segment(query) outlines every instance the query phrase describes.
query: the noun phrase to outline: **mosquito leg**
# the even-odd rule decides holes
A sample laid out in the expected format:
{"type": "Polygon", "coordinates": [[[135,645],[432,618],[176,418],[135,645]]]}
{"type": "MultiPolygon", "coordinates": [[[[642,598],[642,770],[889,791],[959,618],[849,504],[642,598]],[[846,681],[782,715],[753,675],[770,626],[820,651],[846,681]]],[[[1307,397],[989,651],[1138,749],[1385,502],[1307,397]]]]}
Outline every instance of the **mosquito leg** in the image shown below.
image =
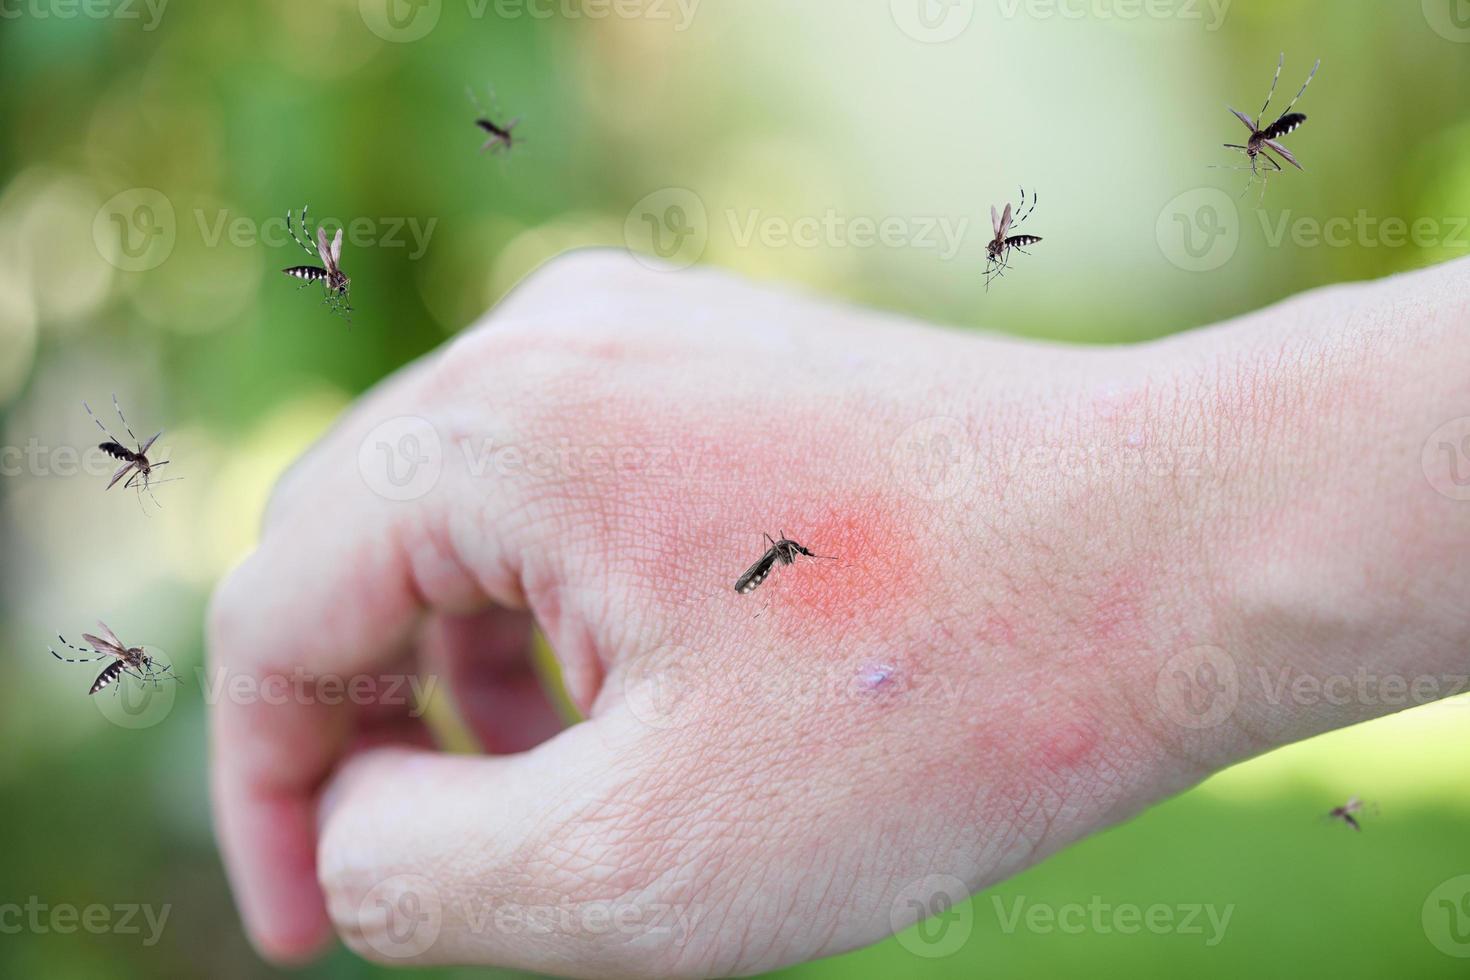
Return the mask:
{"type": "Polygon", "coordinates": [[[1320,67],[1321,61],[1319,58],[1296,96],[1282,113],[1283,116],[1289,114],[1296,104],[1304,94],[1314,77],[1320,67]]]}
{"type": "MultiPolygon", "coordinates": [[[[310,246],[302,241],[297,235],[292,225],[292,212],[288,209],[287,218],[288,232],[290,233],[294,241],[306,251],[306,253],[316,259],[316,254],[310,246]]],[[[303,235],[307,235],[309,241],[309,235],[306,230],[306,219],[308,206],[303,206],[300,217],[299,222],[303,235]]]]}
{"type": "Polygon", "coordinates": [[[89,652],[71,644],[58,634],[57,638],[64,647],[73,651],[84,654],[84,658],[64,658],[53,649],[49,651],[59,660],[69,663],[88,663],[107,658],[110,654],[103,654],[96,656],[87,656],[89,652]]]}
{"type": "Polygon", "coordinates": [[[1020,210],[1025,204],[1024,188],[1021,188],[1021,197],[1016,209],[1016,211],[1019,216],[1013,223],[1011,227],[1017,227],[1028,218],[1030,214],[1034,212],[1040,195],[1033,191],[1033,201],[1031,207],[1026,211],[1024,215],[1020,214],[1020,210]]]}
{"type": "Polygon", "coordinates": [[[89,405],[84,401],[84,407],[89,415],[97,426],[102,431],[109,441],[119,443],[122,442],[111,434],[109,430],[104,426],[91,410],[89,405]]]}
{"type": "Polygon", "coordinates": [[[117,397],[114,392],[112,397],[115,409],[118,415],[135,446],[140,445],[140,442],[133,433],[120,407],[117,397]]]}
{"type": "Polygon", "coordinates": [[[1257,118],[1256,129],[1260,130],[1260,122],[1264,117],[1276,90],[1284,65],[1284,53],[1282,51],[1269,93],[1260,113],[1257,118]]]}

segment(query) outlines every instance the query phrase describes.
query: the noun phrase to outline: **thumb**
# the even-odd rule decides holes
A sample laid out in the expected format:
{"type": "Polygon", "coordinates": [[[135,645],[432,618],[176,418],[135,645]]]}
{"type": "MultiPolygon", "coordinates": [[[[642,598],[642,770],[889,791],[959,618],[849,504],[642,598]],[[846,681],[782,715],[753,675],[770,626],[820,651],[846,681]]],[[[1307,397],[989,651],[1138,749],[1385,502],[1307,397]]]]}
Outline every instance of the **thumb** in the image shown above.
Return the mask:
{"type": "Polygon", "coordinates": [[[484,758],[390,750],[371,751],[353,758],[330,783],[321,802],[318,869],[330,917],[345,943],[364,957],[392,964],[493,964],[561,975],[642,976],[679,972],[675,965],[696,913],[659,881],[649,854],[663,845],[627,831],[638,771],[646,773],[647,731],[626,713],[615,711],[573,728],[523,755],[484,758]]]}

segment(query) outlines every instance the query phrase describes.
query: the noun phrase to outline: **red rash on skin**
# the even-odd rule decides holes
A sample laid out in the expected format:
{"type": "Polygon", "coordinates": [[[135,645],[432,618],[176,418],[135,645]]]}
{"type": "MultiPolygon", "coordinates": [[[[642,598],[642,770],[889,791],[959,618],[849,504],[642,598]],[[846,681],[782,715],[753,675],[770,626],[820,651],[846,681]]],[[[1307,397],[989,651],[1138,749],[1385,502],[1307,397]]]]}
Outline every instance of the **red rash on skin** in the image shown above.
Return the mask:
{"type": "MultiPolygon", "coordinates": [[[[902,525],[903,502],[872,496],[831,502],[826,513],[784,527],[785,534],[814,553],[836,559],[798,557],[793,565],[777,565],[757,592],[740,598],[753,605],[763,602],[784,630],[802,631],[809,624],[848,624],[866,626],[906,619],[918,597],[934,592],[926,586],[928,567],[920,537],[902,525]]],[[[772,529],[773,536],[783,529],[772,529]]]]}
{"type": "Polygon", "coordinates": [[[1048,730],[1038,731],[1035,758],[1038,765],[1052,772],[1063,773],[1080,769],[1092,759],[1099,742],[1097,735],[1091,728],[1080,723],[1066,722],[1048,730]]]}
{"type": "Polygon", "coordinates": [[[1109,579],[1096,601],[1093,613],[1084,626],[1083,635],[1088,645],[1099,646],[1126,639],[1135,634],[1143,624],[1143,595],[1142,578],[1139,573],[1131,571],[1116,574],[1109,579]]]}

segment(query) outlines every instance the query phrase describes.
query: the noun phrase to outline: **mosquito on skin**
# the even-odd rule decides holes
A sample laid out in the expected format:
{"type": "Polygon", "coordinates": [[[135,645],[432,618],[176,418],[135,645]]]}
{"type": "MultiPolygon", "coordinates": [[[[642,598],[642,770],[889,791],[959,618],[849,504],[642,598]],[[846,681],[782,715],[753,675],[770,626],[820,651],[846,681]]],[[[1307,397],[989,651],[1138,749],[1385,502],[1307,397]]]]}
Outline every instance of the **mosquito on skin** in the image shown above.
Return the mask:
{"type": "Polygon", "coordinates": [[[1008,267],[1012,250],[1027,254],[1023,247],[1038,243],[1044,239],[1031,235],[1007,235],[1011,229],[1019,226],[1034,212],[1038,199],[1037,193],[1033,192],[1032,206],[1023,214],[1019,213],[1025,202],[1024,188],[1021,188],[1019,201],[1013,210],[1012,205],[1007,204],[1002,216],[993,205],[991,209],[994,233],[994,237],[987,247],[986,286],[987,293],[993,280],[1004,275],[1004,271],[1008,267]],[[1020,215],[1013,222],[1013,214],[1020,215]]]}
{"type": "MultiPolygon", "coordinates": [[[[350,322],[351,307],[349,300],[350,279],[342,271],[339,265],[343,238],[343,229],[339,227],[330,245],[324,227],[318,224],[316,231],[316,250],[297,236],[291,225],[292,211],[287,211],[287,227],[292,237],[307,253],[322,262],[324,267],[308,265],[292,267],[282,270],[284,274],[303,280],[303,287],[313,283],[322,283],[326,290],[324,301],[334,312],[350,322]]],[[[310,242],[311,236],[307,228],[308,206],[303,206],[299,221],[302,233],[310,242]]]]}
{"type": "Polygon", "coordinates": [[[734,588],[737,593],[743,595],[751,594],[759,588],[778,564],[788,566],[794,564],[797,557],[802,556],[825,560],[838,560],[830,556],[817,555],[805,547],[786,537],[784,530],[780,540],[772,539],[768,533],[764,535],[770,546],[763,556],[740,577],[735,584],[734,588]]]}
{"type": "Polygon", "coordinates": [[[97,677],[87,693],[93,695],[117,680],[125,673],[158,686],[160,677],[179,681],[178,677],[172,673],[171,667],[158,661],[147,653],[143,647],[127,647],[106,624],[98,621],[100,636],[84,633],[81,638],[93,649],[88,651],[71,644],[58,633],[58,639],[66,649],[83,654],[83,658],[65,658],[51,648],[52,655],[65,663],[87,663],[112,658],[110,662],[97,677]],[[96,652],[98,656],[87,656],[91,652],[96,652]]]}
{"type": "MultiPolygon", "coordinates": [[[[1244,113],[1231,107],[1227,107],[1251,133],[1246,144],[1223,144],[1227,148],[1243,151],[1248,159],[1253,182],[1259,178],[1262,185],[1261,197],[1263,201],[1268,175],[1285,171],[1273,155],[1277,155],[1299,170],[1304,170],[1292,153],[1279,140],[1299,128],[1308,119],[1305,114],[1292,111],[1307,89],[1321,65],[1321,59],[1317,60],[1302,87],[1283,113],[1272,123],[1263,127],[1262,122],[1273,98],[1283,69],[1285,55],[1282,51],[1270,90],[1261,110],[1254,122],[1244,113]],[[1264,162],[1272,169],[1262,172],[1257,164],[1264,162]]],[[[1251,183],[1247,183],[1246,192],[1250,189],[1251,183]]]]}
{"type": "Polygon", "coordinates": [[[113,399],[114,408],[136,449],[131,450],[119,439],[112,434],[84,401],[84,409],[107,438],[98,448],[123,463],[115,472],[105,490],[109,490],[125,477],[124,489],[137,488],[140,495],[146,491],[158,506],[157,498],[152,493],[153,486],[174,480],[152,482],[151,478],[154,470],[169,464],[170,460],[150,461],[148,454],[157,440],[162,434],[162,430],[141,443],[131,429],[114,394],[113,399]]]}

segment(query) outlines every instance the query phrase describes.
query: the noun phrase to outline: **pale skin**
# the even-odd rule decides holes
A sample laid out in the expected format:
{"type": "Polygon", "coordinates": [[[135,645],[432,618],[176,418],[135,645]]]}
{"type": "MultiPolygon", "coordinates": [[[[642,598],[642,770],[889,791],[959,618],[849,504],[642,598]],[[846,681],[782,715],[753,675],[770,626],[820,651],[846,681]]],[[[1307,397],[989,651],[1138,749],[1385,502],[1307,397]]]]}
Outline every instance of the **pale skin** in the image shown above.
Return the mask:
{"type": "Polygon", "coordinates": [[[1420,458],[1436,429],[1470,413],[1470,266],[1460,262],[1376,283],[1318,291],[1235,321],[1141,346],[1095,349],[1017,342],[844,307],[711,271],[655,272],[615,253],[575,253],[540,270],[471,333],[372,390],[280,483],[257,550],[217,591],[208,628],[211,669],[264,679],[298,670],[346,678],[417,671],[438,677],[487,755],[440,755],[409,710],[223,699],[213,707],[213,786],[218,833],[246,928],[265,957],[286,963],[313,957],[333,935],[382,962],[495,964],[569,976],[714,976],[755,973],[872,944],[903,924],[915,883],[938,874],[978,891],[1244,757],[1412,704],[1416,694],[1308,700],[1271,690],[1279,676],[1436,678],[1465,672],[1470,639],[1470,504],[1436,489],[1420,458]],[[442,443],[442,474],[429,492],[404,502],[373,492],[359,450],[377,425],[405,415],[425,419],[442,443]],[[564,729],[526,656],[533,617],[553,643],[569,695],[590,720],[564,729]],[[833,562],[799,558],[745,597],[732,584],[780,531],[833,562]],[[392,912],[433,915],[432,935],[407,930],[392,912]]]}

